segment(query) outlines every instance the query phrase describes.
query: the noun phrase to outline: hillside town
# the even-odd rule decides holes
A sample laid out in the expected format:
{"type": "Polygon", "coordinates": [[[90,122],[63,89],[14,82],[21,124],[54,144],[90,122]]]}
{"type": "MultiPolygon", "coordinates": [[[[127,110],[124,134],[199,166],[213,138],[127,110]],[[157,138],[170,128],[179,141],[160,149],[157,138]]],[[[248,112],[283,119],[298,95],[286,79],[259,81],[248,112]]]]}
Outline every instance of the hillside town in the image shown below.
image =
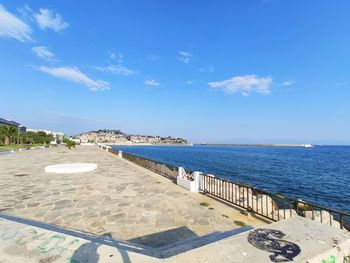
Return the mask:
{"type": "Polygon", "coordinates": [[[124,133],[119,130],[114,130],[102,129],[104,130],[91,131],[76,135],[72,137],[72,138],[79,143],[104,143],[120,145],[139,144],[162,144],[166,145],[177,144],[188,144],[187,140],[181,138],[168,136],[168,137],[155,136],[145,135],[133,135],[124,133]]]}

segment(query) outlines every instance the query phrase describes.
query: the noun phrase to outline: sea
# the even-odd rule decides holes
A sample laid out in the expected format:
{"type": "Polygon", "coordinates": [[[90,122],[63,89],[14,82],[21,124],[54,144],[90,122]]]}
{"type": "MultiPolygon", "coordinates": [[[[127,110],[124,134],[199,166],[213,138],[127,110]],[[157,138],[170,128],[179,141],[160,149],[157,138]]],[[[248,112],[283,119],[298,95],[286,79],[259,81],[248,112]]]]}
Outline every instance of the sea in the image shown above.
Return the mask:
{"type": "Polygon", "coordinates": [[[350,146],[316,146],[311,148],[295,147],[243,146],[225,146],[195,145],[193,146],[112,146],[115,148],[133,154],[176,166],[180,166],[191,171],[198,171],[209,174],[235,182],[247,184],[272,193],[277,193],[294,199],[298,198],[325,207],[350,213],[350,146]]]}

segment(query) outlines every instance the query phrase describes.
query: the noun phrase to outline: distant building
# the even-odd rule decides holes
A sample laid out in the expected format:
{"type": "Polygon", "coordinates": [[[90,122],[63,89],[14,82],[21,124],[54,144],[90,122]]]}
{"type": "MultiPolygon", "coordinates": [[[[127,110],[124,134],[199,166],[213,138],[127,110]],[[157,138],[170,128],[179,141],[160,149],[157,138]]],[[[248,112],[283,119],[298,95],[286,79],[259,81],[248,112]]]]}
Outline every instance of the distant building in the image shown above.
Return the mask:
{"type": "Polygon", "coordinates": [[[6,125],[8,126],[12,126],[18,128],[20,125],[21,124],[14,121],[1,118],[0,119],[0,126],[6,125]]]}
{"type": "Polygon", "coordinates": [[[14,121],[1,118],[0,119],[0,126],[5,126],[3,125],[15,127],[19,129],[22,132],[26,132],[26,127],[21,125],[19,125],[21,124],[14,121]]]}
{"type": "Polygon", "coordinates": [[[27,128],[24,126],[20,125],[19,128],[20,132],[26,132],[27,128]]]}
{"type": "Polygon", "coordinates": [[[0,126],[4,126],[5,125],[15,127],[19,129],[21,133],[22,132],[33,132],[38,133],[36,132],[42,131],[46,133],[48,135],[52,135],[54,140],[56,141],[58,140],[62,141],[64,138],[64,133],[62,132],[58,132],[46,130],[41,130],[31,129],[24,126],[20,125],[20,123],[11,120],[3,119],[5,118],[0,118],[0,126]]]}
{"type": "Polygon", "coordinates": [[[64,133],[62,132],[58,132],[47,130],[43,130],[31,129],[29,128],[25,130],[28,132],[34,132],[36,133],[40,131],[44,132],[48,135],[52,135],[55,140],[60,140],[61,142],[64,138],[64,133]]]}

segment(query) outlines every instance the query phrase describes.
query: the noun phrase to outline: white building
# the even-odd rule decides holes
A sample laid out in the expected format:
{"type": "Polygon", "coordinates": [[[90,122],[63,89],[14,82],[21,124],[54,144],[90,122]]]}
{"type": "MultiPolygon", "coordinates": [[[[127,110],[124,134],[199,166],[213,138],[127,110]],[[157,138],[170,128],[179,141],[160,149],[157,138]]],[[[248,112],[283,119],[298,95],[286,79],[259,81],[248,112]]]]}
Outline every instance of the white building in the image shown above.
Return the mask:
{"type": "Polygon", "coordinates": [[[36,133],[40,131],[44,132],[48,135],[52,135],[55,140],[60,140],[62,141],[64,137],[64,133],[62,132],[58,132],[47,130],[39,130],[27,128],[27,132],[34,132],[36,133]]]}

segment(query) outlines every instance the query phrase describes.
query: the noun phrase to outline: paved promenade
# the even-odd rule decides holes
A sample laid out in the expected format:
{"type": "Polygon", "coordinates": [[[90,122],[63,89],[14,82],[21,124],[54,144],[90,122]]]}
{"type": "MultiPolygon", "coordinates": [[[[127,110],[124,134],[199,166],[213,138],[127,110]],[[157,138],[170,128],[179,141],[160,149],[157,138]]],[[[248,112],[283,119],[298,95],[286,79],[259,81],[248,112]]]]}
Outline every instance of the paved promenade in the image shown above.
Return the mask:
{"type": "Polygon", "coordinates": [[[160,253],[149,248],[144,248],[118,240],[113,240],[108,234],[97,237],[77,232],[27,221],[18,222],[14,219],[3,219],[0,213],[0,262],[23,263],[34,263],[38,262],[45,263],[53,262],[78,263],[106,263],[110,262],[137,263],[149,263],[170,262],[174,263],[193,262],[213,263],[211,262],[230,263],[235,262],[239,263],[250,262],[268,263],[275,262],[317,263],[324,262],[349,262],[350,256],[350,234],[339,229],[300,217],[296,217],[253,230],[229,237],[192,249],[191,244],[187,244],[187,250],[183,251],[176,244],[160,253]]]}
{"type": "Polygon", "coordinates": [[[165,262],[291,262],[350,262],[350,233],[345,231],[301,217],[296,217],[268,225],[254,218],[244,216],[236,210],[200,194],[192,194],[174,184],[169,180],[95,147],[86,147],[69,150],[62,147],[18,153],[0,157],[0,263],[39,262],[46,263],[50,262],[91,263],[103,262],[148,263],[165,262]],[[93,162],[98,164],[97,170],[91,172],[74,174],[52,174],[44,172],[44,167],[48,165],[69,162],[93,162]],[[245,227],[240,229],[233,220],[239,220],[257,228],[245,227]],[[209,203],[209,207],[201,206],[201,202],[209,203]]]}
{"type": "Polygon", "coordinates": [[[84,232],[90,233],[97,236],[108,234],[114,239],[131,241],[140,244],[155,247],[163,246],[185,239],[238,228],[234,221],[239,220],[253,226],[264,224],[253,218],[249,218],[241,214],[236,210],[228,207],[199,194],[190,193],[163,177],[104,151],[94,146],[80,146],[73,150],[69,150],[63,147],[20,152],[0,157],[0,212],[7,214],[30,219],[84,232]],[[45,173],[43,168],[47,165],[66,163],[71,162],[90,162],[98,164],[97,170],[85,173],[69,174],[59,174],[45,173]],[[200,206],[201,201],[209,203],[209,207],[200,206]]]}

